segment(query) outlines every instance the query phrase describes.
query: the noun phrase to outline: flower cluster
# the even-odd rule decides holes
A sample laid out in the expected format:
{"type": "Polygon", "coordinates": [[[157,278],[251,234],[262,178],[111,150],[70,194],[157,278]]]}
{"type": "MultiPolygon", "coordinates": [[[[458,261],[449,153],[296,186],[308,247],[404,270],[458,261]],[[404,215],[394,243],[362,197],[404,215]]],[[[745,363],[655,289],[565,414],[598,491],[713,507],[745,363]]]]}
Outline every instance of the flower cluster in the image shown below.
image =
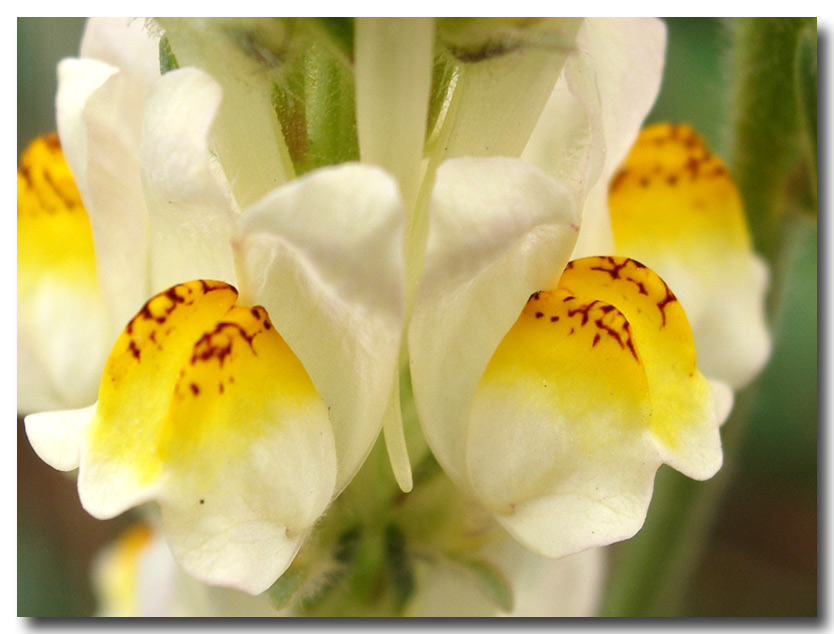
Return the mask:
{"type": "MultiPolygon", "coordinates": [[[[308,608],[347,564],[359,566],[375,534],[388,559],[418,561],[428,572],[393,573],[395,610],[430,611],[436,553],[468,553],[462,566],[505,613],[513,609],[493,565],[539,580],[552,569],[539,564],[631,537],[644,521],[656,470],[663,462],[698,480],[711,477],[722,465],[719,427],[730,410],[733,391],[753,378],[769,352],[762,312],[765,270],[752,251],[740,200],[726,168],[688,127],[663,124],[637,133],[660,85],[665,33],[658,20],[166,19],[149,21],[90,20],[79,57],[59,64],[58,134],[34,143],[18,169],[19,314],[19,405],[32,446],[45,461],[61,470],[77,470],[81,503],[93,516],[106,519],[153,500],[161,510],[160,530],[178,565],[198,581],[258,595],[273,586],[273,598],[307,587],[308,608]],[[400,494],[383,486],[374,448],[381,431],[400,494]],[[456,488],[423,477],[437,463],[456,488]],[[454,517],[445,533],[426,508],[454,517]],[[491,552],[489,565],[472,557],[491,552]]],[[[516,610],[538,612],[516,587],[516,610]]],[[[552,570],[575,571],[567,558],[552,570]]]]}

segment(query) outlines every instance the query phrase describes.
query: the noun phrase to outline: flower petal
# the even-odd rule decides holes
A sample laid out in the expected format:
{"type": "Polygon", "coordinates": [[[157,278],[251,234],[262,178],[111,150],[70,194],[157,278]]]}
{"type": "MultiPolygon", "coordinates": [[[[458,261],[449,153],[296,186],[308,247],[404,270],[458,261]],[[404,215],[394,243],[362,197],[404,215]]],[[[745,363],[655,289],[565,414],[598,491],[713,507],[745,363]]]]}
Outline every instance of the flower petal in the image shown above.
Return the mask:
{"type": "Polygon", "coordinates": [[[355,21],[356,114],[361,156],[363,162],[380,165],[396,178],[399,183],[407,207],[412,208],[416,200],[426,128],[433,59],[433,24],[430,18],[360,18],[355,21]]]}
{"type": "Polygon", "coordinates": [[[666,29],[662,21],[652,18],[589,18],[578,36],[578,46],[590,56],[599,92],[599,105],[605,141],[605,161],[601,175],[590,190],[582,214],[582,227],[573,258],[611,252],[613,246],[610,223],[606,208],[608,183],[639,132],[640,126],[656,99],[662,78],[666,40],[666,29]]]}
{"type": "Polygon", "coordinates": [[[73,410],[37,413],[26,416],[24,420],[28,439],[38,456],[52,467],[61,471],[70,471],[78,468],[81,458],[81,447],[95,413],[96,405],[94,404],[89,407],[73,410]]]}
{"type": "Polygon", "coordinates": [[[152,298],[126,327],[109,357],[93,418],[82,419],[83,411],[72,416],[42,415],[27,418],[27,429],[38,452],[62,467],[71,467],[80,453],[78,488],[83,507],[97,518],[108,518],[146,501],[157,499],[161,507],[164,529],[175,556],[187,572],[205,582],[233,587],[254,594],[262,592],[287,568],[309,530],[333,498],[336,475],[336,456],[328,413],[300,362],[275,330],[263,308],[235,306],[237,292],[225,283],[200,280],[179,285],[152,298]],[[53,440],[45,434],[58,431],[53,440]]]}
{"type": "Polygon", "coordinates": [[[749,383],[769,357],[770,343],[764,316],[764,297],[767,285],[767,271],[762,261],[754,254],[740,196],[723,162],[710,153],[702,139],[689,127],[660,124],[646,129],[612,182],[609,203],[617,250],[639,259],[659,272],[675,289],[691,322],[699,355],[699,364],[708,376],[727,383],[737,389],[749,383]]]}
{"type": "Polygon", "coordinates": [[[86,23],[80,51],[82,58],[100,61],[130,73],[135,84],[145,84],[141,92],[146,92],[159,76],[159,37],[152,32],[144,18],[99,18],[91,17],[86,23]]]}
{"type": "Polygon", "coordinates": [[[448,161],[439,168],[429,212],[429,233],[423,274],[418,289],[409,334],[412,381],[417,411],[427,439],[438,461],[459,485],[465,486],[465,438],[474,390],[495,349],[531,293],[554,282],[567,261],[576,236],[576,208],[568,191],[559,183],[519,160],[499,158],[471,158],[448,161]]]}
{"type": "Polygon", "coordinates": [[[221,101],[221,87],[208,75],[195,69],[185,68],[169,72],[156,83],[147,98],[141,156],[143,182],[149,211],[151,243],[151,292],[157,292],[184,280],[204,278],[234,282],[234,269],[231,244],[232,228],[236,218],[230,192],[208,146],[209,132],[221,101]]]}
{"type": "Polygon", "coordinates": [[[139,144],[145,93],[127,72],[94,60],[66,59],[58,65],[59,84],[57,99],[58,127],[66,155],[89,215],[96,247],[99,280],[112,321],[112,341],[140,304],[147,298],[148,270],[148,213],[145,205],[139,170],[139,144]]]}
{"type": "Polygon", "coordinates": [[[281,185],[295,175],[273,103],[275,81],[279,81],[280,53],[285,35],[281,21],[246,18],[170,18],[155,19],[162,27],[180,66],[192,66],[208,72],[222,87],[223,98],[212,133],[212,145],[232,187],[240,207],[245,209],[274,188],[281,185]],[[279,53],[269,50],[275,44],[279,53]]]}
{"type": "Polygon", "coordinates": [[[516,537],[539,553],[557,557],[632,536],[643,523],[656,470],[662,461],[696,479],[710,478],[721,465],[720,436],[710,386],[696,368],[694,344],[682,307],[658,276],[631,259],[609,258],[585,258],[570,263],[556,290],[535,293],[493,356],[478,388],[468,433],[467,462],[469,478],[478,497],[516,537]]]}
{"type": "Polygon", "coordinates": [[[17,248],[18,412],[24,413],[84,406],[94,402],[109,343],[105,334],[109,329],[108,317],[96,276],[96,260],[89,220],[55,134],[51,134],[35,140],[24,153],[18,172],[17,248]]]}
{"type": "Polygon", "coordinates": [[[579,47],[568,57],[559,79],[539,119],[521,156],[522,159],[567,184],[573,192],[579,204],[583,204],[588,191],[598,180],[605,160],[605,141],[602,123],[602,106],[595,74],[594,59],[585,51],[579,47]]]}
{"type": "Polygon", "coordinates": [[[316,170],[273,192],[245,213],[237,246],[238,276],[244,299],[264,304],[288,344],[296,352],[330,411],[339,462],[337,492],[343,489],[361,465],[379,433],[395,383],[405,310],[403,244],[405,213],[395,180],[377,168],[352,164],[316,170]]]}
{"type": "Polygon", "coordinates": [[[473,580],[472,574],[460,563],[441,559],[418,561],[415,566],[417,575],[417,591],[405,610],[408,617],[486,617],[499,616],[522,617],[585,617],[594,615],[603,590],[604,552],[599,548],[556,560],[542,557],[505,535],[499,542],[490,544],[473,555],[476,560],[489,562],[504,579],[512,593],[513,607],[509,613],[502,612],[473,580]]]}
{"type": "Polygon", "coordinates": [[[445,115],[437,146],[437,159],[471,156],[520,156],[554,87],[582,22],[574,18],[548,18],[516,28],[508,23],[505,30],[499,23],[493,35],[488,22],[482,32],[476,23],[470,37],[464,18],[462,32],[441,34],[455,59],[457,77],[453,94],[445,115]]]}

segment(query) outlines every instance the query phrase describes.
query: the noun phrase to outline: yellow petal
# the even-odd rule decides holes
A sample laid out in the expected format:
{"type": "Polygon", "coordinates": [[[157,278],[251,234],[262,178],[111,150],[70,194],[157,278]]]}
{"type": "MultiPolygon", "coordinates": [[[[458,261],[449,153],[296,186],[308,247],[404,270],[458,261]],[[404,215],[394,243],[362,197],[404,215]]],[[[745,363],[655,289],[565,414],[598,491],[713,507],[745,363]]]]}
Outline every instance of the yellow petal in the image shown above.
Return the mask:
{"type": "Polygon", "coordinates": [[[162,467],[160,443],[167,426],[173,423],[167,418],[178,377],[189,362],[194,344],[233,307],[238,293],[225,283],[198,281],[175,286],[149,300],[127,326],[117,341],[107,363],[99,394],[98,406],[90,430],[90,453],[94,456],[118,464],[131,471],[138,484],[146,484],[158,476],[162,467]]]}
{"type": "Polygon", "coordinates": [[[693,339],[684,313],[673,293],[655,273],[635,261],[617,257],[591,257],[570,262],[555,289],[533,293],[518,320],[499,345],[478,386],[467,433],[467,469],[474,492],[508,530],[533,549],[548,556],[562,556],[629,537],[640,528],[648,505],[655,471],[664,461],[693,478],[708,478],[721,464],[720,438],[710,385],[697,370],[693,339]]]}
{"type": "Polygon", "coordinates": [[[610,329],[602,320],[593,322],[601,337],[605,335],[641,360],[648,383],[652,407],[650,429],[664,444],[673,449],[678,449],[682,431],[708,417],[711,400],[709,385],[697,369],[694,343],[686,316],[674,293],[654,272],[634,260],[611,256],[585,258],[569,263],[558,285],[569,293],[616,305],[623,314],[623,322],[616,321],[610,329]]]}
{"type": "Polygon", "coordinates": [[[78,190],[63,154],[58,136],[54,133],[37,138],[24,153],[17,173],[18,195],[17,225],[18,229],[18,283],[24,293],[41,275],[48,274],[58,276],[65,282],[85,286],[96,285],[95,254],[89,220],[78,190]]]}
{"type": "Polygon", "coordinates": [[[658,124],[643,131],[622,166],[611,181],[609,196],[610,213],[617,246],[622,251],[635,244],[654,244],[659,249],[673,249],[687,253],[705,254],[706,250],[719,256],[727,250],[749,250],[751,245],[740,196],[722,160],[710,152],[702,139],[690,128],[684,125],[658,124]]]}

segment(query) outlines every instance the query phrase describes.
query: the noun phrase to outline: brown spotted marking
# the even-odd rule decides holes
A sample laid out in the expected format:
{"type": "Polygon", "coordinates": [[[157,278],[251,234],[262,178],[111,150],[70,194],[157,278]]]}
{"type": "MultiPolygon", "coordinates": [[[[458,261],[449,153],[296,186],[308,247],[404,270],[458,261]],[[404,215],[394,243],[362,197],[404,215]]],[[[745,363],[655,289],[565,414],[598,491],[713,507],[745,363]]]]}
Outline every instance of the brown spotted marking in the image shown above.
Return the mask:
{"type": "Polygon", "coordinates": [[[612,268],[607,268],[603,266],[597,266],[591,267],[591,270],[608,273],[612,280],[616,280],[621,279],[632,283],[636,285],[639,293],[647,296],[648,292],[643,282],[635,279],[627,274],[621,274],[622,271],[630,268],[642,269],[647,268],[643,264],[635,260],[628,258],[623,259],[619,264],[613,256],[605,256],[604,260],[610,264],[612,268]]]}
{"type": "MultiPolygon", "coordinates": [[[[246,342],[253,355],[257,356],[257,351],[253,342],[257,336],[273,328],[265,309],[260,306],[249,308],[250,314],[258,321],[260,328],[249,330],[240,324],[230,321],[220,321],[213,330],[204,334],[195,344],[189,362],[192,367],[200,363],[207,363],[213,360],[218,363],[219,368],[223,368],[226,364],[227,359],[231,360],[235,354],[235,342],[241,339],[246,342]]],[[[218,394],[225,394],[225,382],[221,379],[218,384],[218,394]]],[[[199,390],[195,390],[196,385],[192,382],[191,391],[194,397],[199,395],[199,390]]],[[[234,383],[234,376],[229,373],[226,377],[227,383],[234,383]]]]}
{"type": "Polygon", "coordinates": [[[672,303],[677,301],[676,297],[669,287],[663,282],[665,290],[665,295],[663,299],[659,302],[656,303],[661,313],[662,319],[662,326],[665,327],[666,323],[666,319],[665,308],[667,304],[672,303]]]}

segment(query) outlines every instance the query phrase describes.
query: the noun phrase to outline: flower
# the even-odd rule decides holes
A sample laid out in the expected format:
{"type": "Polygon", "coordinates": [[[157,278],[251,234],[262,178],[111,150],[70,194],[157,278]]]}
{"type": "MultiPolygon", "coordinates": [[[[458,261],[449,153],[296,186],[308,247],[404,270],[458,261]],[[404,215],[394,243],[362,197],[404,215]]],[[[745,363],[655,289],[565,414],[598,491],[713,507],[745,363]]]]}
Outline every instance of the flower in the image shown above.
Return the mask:
{"type": "Polygon", "coordinates": [[[112,87],[129,81],[120,70],[102,62],[82,59],[65,62],[61,68],[60,119],[74,150],[66,151],[91,216],[103,295],[119,299],[107,304],[116,315],[126,299],[107,285],[134,280],[142,297],[155,291],[117,339],[105,368],[97,404],[80,410],[27,416],[27,433],[38,454],[59,470],[80,468],[79,491],[84,507],[98,518],[111,517],[152,498],[160,502],[166,534],[184,567],[200,579],[261,593],[284,571],[317,518],[357,471],[378,433],[395,371],[403,312],[400,199],[393,181],[376,168],[350,164],[316,172],[277,189],[240,215],[211,160],[206,138],[220,101],[220,89],[210,77],[191,68],[168,73],[153,83],[145,100],[140,156],[126,157],[123,148],[109,148],[102,138],[113,136],[111,112],[120,112],[122,92],[112,87]],[[232,241],[242,222],[256,244],[240,257],[268,279],[280,302],[266,310],[257,306],[261,292],[250,283],[246,303],[237,302],[232,241]],[[123,180],[141,184],[132,201],[120,186],[123,180]],[[129,253],[114,250],[111,242],[132,244],[129,253]],[[128,208],[129,224],[111,218],[128,208]],[[142,174],[123,174],[132,163],[142,174]],[[294,391],[275,389],[288,380],[294,391]],[[309,219],[303,228],[295,221],[299,216],[309,219]],[[115,171],[123,176],[116,182],[108,176],[115,171]],[[334,227],[342,240],[331,240],[334,227]],[[197,278],[199,282],[172,283],[197,278]]]}
{"type": "MultiPolygon", "coordinates": [[[[656,469],[664,462],[697,479],[709,478],[722,464],[718,427],[729,411],[730,389],[698,372],[695,341],[680,301],[662,278],[629,255],[628,229],[645,221],[625,219],[612,196],[613,231],[606,212],[607,186],[658,90],[665,35],[657,21],[376,20],[342,22],[159,19],[162,75],[144,71],[136,83],[127,57],[111,52],[103,23],[91,22],[84,48],[100,59],[67,60],[60,65],[59,130],[91,223],[100,288],[113,323],[126,323],[107,360],[97,403],[81,410],[27,416],[27,434],[39,455],[58,469],[79,469],[79,493],[85,509],[104,519],[151,500],[161,507],[162,528],[176,560],[199,581],[261,594],[286,572],[272,593],[292,595],[299,577],[316,587],[315,559],[368,566],[339,549],[354,538],[353,521],[375,522],[364,537],[394,560],[403,556],[402,541],[424,531],[419,519],[410,526],[373,469],[360,471],[382,428],[393,472],[403,492],[413,488],[411,465],[434,455],[450,478],[521,543],[548,557],[561,557],[632,536],[643,523],[656,469]],[[404,411],[412,405],[411,389],[425,441],[404,411]]],[[[415,573],[413,565],[394,579],[392,607],[406,610],[415,573]]],[[[470,577],[492,569],[468,558],[478,549],[470,543],[464,550],[470,577]]],[[[491,536],[487,556],[500,561],[509,551],[491,536]]],[[[537,555],[529,554],[531,576],[544,573],[537,555]]],[[[675,260],[683,270],[700,262],[697,257],[675,260]]],[[[439,506],[458,504],[450,495],[439,506]]]]}

